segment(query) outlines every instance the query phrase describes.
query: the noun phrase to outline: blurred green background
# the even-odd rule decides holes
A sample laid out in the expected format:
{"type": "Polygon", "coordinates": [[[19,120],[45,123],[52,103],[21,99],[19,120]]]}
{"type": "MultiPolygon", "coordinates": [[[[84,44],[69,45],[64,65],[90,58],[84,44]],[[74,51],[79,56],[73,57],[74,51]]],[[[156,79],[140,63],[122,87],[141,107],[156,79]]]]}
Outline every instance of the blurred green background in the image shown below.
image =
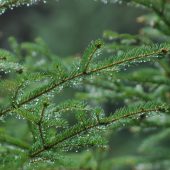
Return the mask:
{"type": "Polygon", "coordinates": [[[4,15],[0,16],[0,45],[4,47],[6,44],[7,37],[11,36],[15,36],[18,40],[23,41],[33,41],[37,37],[42,37],[46,41],[50,48],[54,51],[60,56],[64,56],[73,55],[82,52],[87,45],[90,41],[102,37],[103,30],[112,30],[117,31],[121,33],[137,33],[140,27],[136,22],[136,17],[144,12],[139,8],[135,8],[130,6],[122,5],[111,3],[105,4],[101,2],[96,2],[93,0],[62,0],[58,1],[50,0],[48,3],[44,4],[43,3],[35,5],[31,7],[25,7],[19,8],[12,10],[8,10],[4,15]]]}

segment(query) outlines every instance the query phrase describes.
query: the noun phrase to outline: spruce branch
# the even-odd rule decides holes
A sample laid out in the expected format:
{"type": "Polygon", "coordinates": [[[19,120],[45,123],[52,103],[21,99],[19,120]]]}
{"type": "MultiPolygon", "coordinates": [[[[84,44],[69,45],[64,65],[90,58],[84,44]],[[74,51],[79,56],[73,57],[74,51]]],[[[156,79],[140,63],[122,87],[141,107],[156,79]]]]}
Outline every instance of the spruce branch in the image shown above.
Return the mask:
{"type": "Polygon", "coordinates": [[[14,93],[14,96],[11,98],[13,99],[12,103],[14,108],[17,108],[17,99],[19,92],[22,87],[24,83],[24,81],[20,83],[16,89],[14,93]]]}
{"type": "Polygon", "coordinates": [[[95,40],[97,41],[92,41],[88,47],[85,51],[83,56],[82,59],[81,64],[81,68],[82,72],[86,73],[89,65],[96,52],[102,47],[104,43],[100,40],[95,40]]]}
{"type": "MultiPolygon", "coordinates": [[[[143,54],[138,53],[136,54],[135,50],[134,53],[135,53],[134,56],[131,56],[133,53],[128,55],[126,55],[126,52],[124,55],[113,59],[112,63],[107,63],[101,66],[96,67],[91,69],[85,73],[86,72],[82,71],[78,73],[71,76],[69,76],[56,83],[53,84],[43,90],[39,91],[39,92],[23,101],[17,104],[17,108],[19,108],[26,104],[43,95],[66,83],[76,79],[79,78],[94,74],[106,70],[110,68],[116,67],[120,65],[137,61],[146,59],[155,55],[157,56],[158,55],[164,54],[164,51],[169,51],[168,45],[166,44],[164,44],[162,48],[162,46],[153,46],[153,50],[151,45],[151,50],[147,51],[144,51],[143,54]]],[[[14,108],[13,106],[9,106],[8,108],[2,111],[1,110],[0,116],[2,116],[13,110],[14,108]]],[[[143,47],[142,49],[144,50],[143,47]]],[[[140,47],[139,50],[140,51],[140,47]]],[[[142,53],[142,50],[141,52],[142,53]]]]}
{"type": "Polygon", "coordinates": [[[0,2],[0,9],[3,9],[12,8],[16,6],[16,7],[27,4],[27,5],[30,4],[32,4],[40,1],[42,0],[6,0],[2,2],[0,2]]]}
{"type": "Polygon", "coordinates": [[[148,104],[134,106],[134,107],[129,109],[127,108],[120,109],[111,116],[99,119],[101,120],[99,121],[86,121],[84,125],[83,126],[78,123],[68,130],[64,131],[60,136],[58,136],[56,140],[47,145],[43,148],[39,149],[31,154],[30,157],[32,158],[36,157],[43,152],[47,150],[49,150],[55,147],[63,142],[71,139],[78,135],[83,134],[81,133],[86,132],[97,127],[103,126],[107,126],[114,123],[121,121],[123,119],[131,118],[131,117],[136,115],[147,114],[153,112],[157,112],[166,111],[167,107],[167,106],[163,104],[159,104],[147,103],[148,104]]]}
{"type": "Polygon", "coordinates": [[[46,107],[47,109],[48,104],[46,103],[44,103],[43,106],[40,117],[40,119],[37,123],[38,128],[41,139],[41,141],[43,145],[43,148],[45,146],[45,142],[43,134],[43,129],[42,125],[45,112],[46,107]]]}
{"type": "Polygon", "coordinates": [[[1,71],[7,72],[11,72],[15,71],[17,73],[22,73],[23,70],[23,66],[16,61],[15,62],[15,58],[13,54],[6,50],[2,49],[0,49],[0,67],[1,71]]]}

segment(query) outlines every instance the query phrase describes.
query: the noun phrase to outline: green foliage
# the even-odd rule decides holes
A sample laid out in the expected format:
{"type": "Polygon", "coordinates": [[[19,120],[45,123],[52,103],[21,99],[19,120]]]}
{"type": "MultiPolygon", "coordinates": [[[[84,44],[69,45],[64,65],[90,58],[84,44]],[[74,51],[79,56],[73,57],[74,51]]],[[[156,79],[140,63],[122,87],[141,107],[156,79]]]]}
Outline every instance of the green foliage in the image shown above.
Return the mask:
{"type": "MultiPolygon", "coordinates": [[[[138,19],[140,22],[151,23],[155,17],[155,25],[150,26],[150,31],[143,29],[143,35],[138,35],[120,34],[110,31],[106,31],[102,40],[92,41],[87,48],[82,57],[73,57],[70,59],[62,59],[55,55],[41,38],[37,38],[34,42],[27,42],[19,43],[13,38],[8,39],[11,48],[10,52],[0,48],[0,68],[1,72],[0,87],[0,105],[1,109],[0,114],[0,159],[1,169],[45,169],[49,168],[54,169],[62,167],[76,169],[113,169],[122,169],[129,166],[133,169],[142,166],[147,169],[149,164],[150,169],[154,169],[158,165],[166,169],[169,164],[165,162],[169,159],[169,150],[168,150],[170,119],[169,115],[170,111],[170,82],[169,53],[170,49],[169,36],[169,30],[170,26],[168,18],[170,4],[165,0],[150,1],[126,0],[124,2],[133,2],[144,6],[150,9],[154,12],[138,19]],[[107,159],[101,163],[102,155],[107,150],[110,133],[115,133],[119,129],[125,129],[123,128],[131,129],[131,131],[141,133],[146,129],[156,128],[158,131],[146,138],[138,149],[138,156],[132,155],[107,159]],[[24,124],[26,126],[25,135],[27,137],[19,136],[19,132],[15,135],[4,128],[9,126],[11,120],[24,124]],[[102,104],[110,100],[112,104],[119,102],[121,107],[107,114],[102,106],[102,104]],[[71,99],[65,99],[57,102],[57,97],[65,92],[67,88],[75,91],[75,96],[71,99]],[[154,41],[154,36],[160,36],[161,33],[165,37],[159,43],[154,41]],[[82,150],[88,148],[92,149],[88,152],[82,150]],[[153,30],[157,31],[155,35],[153,30]]],[[[8,0],[0,2],[0,10],[3,11],[11,7],[35,3],[39,1],[16,1],[8,0]]]]}
{"type": "Polygon", "coordinates": [[[31,5],[39,2],[42,0],[1,0],[0,3],[0,14],[3,14],[6,10],[7,9],[9,8],[12,9],[15,7],[21,6],[24,5],[30,6],[31,5]]]}

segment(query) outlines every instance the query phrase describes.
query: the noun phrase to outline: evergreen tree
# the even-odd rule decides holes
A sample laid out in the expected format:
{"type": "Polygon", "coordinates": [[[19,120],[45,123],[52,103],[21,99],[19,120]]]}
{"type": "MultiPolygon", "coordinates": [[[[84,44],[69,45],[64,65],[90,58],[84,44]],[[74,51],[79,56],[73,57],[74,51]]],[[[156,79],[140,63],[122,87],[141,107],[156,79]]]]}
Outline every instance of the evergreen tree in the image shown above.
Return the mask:
{"type": "MultiPolygon", "coordinates": [[[[169,56],[170,46],[169,40],[170,30],[170,4],[168,0],[110,0],[102,2],[108,3],[117,2],[132,4],[136,6],[147,8],[151,12],[146,15],[140,17],[136,20],[146,25],[141,31],[140,35],[121,34],[111,31],[105,31],[102,40],[92,41],[86,49],[81,57],[62,59],[49,50],[47,45],[41,38],[37,38],[34,42],[28,42],[18,43],[16,39],[12,37],[9,40],[11,51],[0,49],[0,69],[1,73],[0,86],[0,98],[4,98],[0,102],[0,143],[0,169],[58,169],[62,166],[66,169],[143,169],[168,169],[170,164],[169,155],[170,113],[170,60],[169,56]],[[134,133],[140,133],[147,129],[150,131],[156,129],[153,134],[146,137],[138,149],[138,155],[131,155],[124,157],[116,157],[100,162],[103,153],[107,152],[108,140],[110,135],[120,129],[125,128],[130,129],[134,133]],[[14,135],[8,131],[8,126],[13,126],[10,121],[17,119],[25,128],[25,137],[14,135]],[[76,95],[71,99],[65,99],[65,101],[56,102],[56,97],[70,87],[76,89],[76,95]],[[116,109],[113,113],[106,114],[102,106],[102,102],[110,100],[114,105],[118,100],[122,107],[116,109]],[[88,148],[94,148],[88,152],[82,152],[88,148]]],[[[25,5],[29,6],[35,3],[40,3],[40,0],[0,0],[0,14],[4,13],[7,9],[25,5]]],[[[20,124],[13,127],[19,133],[20,124]]]]}

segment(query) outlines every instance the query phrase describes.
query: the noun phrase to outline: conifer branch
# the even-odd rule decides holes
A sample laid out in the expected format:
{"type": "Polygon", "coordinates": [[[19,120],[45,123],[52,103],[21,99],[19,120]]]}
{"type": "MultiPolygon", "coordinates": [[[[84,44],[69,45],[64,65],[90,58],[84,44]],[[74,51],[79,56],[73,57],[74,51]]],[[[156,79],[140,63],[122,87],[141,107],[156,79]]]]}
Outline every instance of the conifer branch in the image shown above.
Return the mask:
{"type": "Polygon", "coordinates": [[[20,6],[26,4],[30,4],[35,3],[41,0],[31,0],[33,1],[29,0],[23,0],[25,1],[21,0],[6,0],[5,2],[1,2],[0,5],[0,9],[14,8],[12,7],[16,6],[20,6]]]}
{"type": "MultiPolygon", "coordinates": [[[[170,43],[152,44],[153,39],[142,36],[125,34],[119,34],[107,31],[104,35],[106,39],[106,47],[102,52],[102,40],[92,41],[84,52],[81,60],[76,60],[73,64],[69,64],[70,60],[63,61],[50,51],[46,44],[40,38],[36,39],[34,43],[25,42],[20,45],[15,40],[11,41],[12,53],[6,50],[0,49],[0,78],[2,75],[2,83],[0,83],[0,104],[3,108],[0,111],[0,121],[2,121],[0,132],[0,153],[1,157],[0,162],[2,166],[0,169],[41,169],[45,168],[49,165],[56,169],[61,163],[66,162],[66,158],[70,153],[65,154],[64,161],[61,155],[64,151],[72,151],[84,147],[105,146],[106,136],[110,134],[110,127],[113,130],[129,125],[132,133],[145,129],[158,128],[157,134],[147,138],[142,141],[142,145],[139,149],[140,153],[144,153],[143,157],[127,157],[128,162],[124,162],[124,158],[112,159],[104,161],[104,167],[100,155],[97,163],[96,168],[101,167],[104,169],[108,169],[110,165],[110,161],[116,163],[120,166],[133,162],[130,166],[134,168],[141,163],[155,163],[159,166],[161,161],[165,162],[165,168],[169,166],[165,160],[169,157],[168,142],[170,131],[170,116],[169,118],[170,108],[169,104],[170,98],[169,86],[170,82],[169,55],[170,43]],[[83,81],[82,86],[87,90],[76,94],[76,100],[68,100],[64,98],[65,102],[63,100],[51,100],[66,87],[79,87],[79,81],[83,81]],[[105,114],[104,109],[94,107],[102,102],[106,102],[107,97],[115,101],[117,99],[128,106],[117,109],[114,113],[109,114],[105,114]],[[151,59],[157,62],[152,68],[148,68],[146,64],[141,70],[141,67],[136,70],[123,71],[133,64],[150,61],[151,59]],[[10,136],[5,130],[7,126],[10,135],[13,130],[9,124],[12,122],[19,123],[14,131],[17,137],[10,136]],[[97,99],[91,102],[91,106],[79,100],[83,99],[97,99]],[[25,120],[23,121],[12,119],[13,113],[20,119],[21,116],[25,120]],[[23,133],[25,129],[27,137],[24,142],[23,133]],[[154,99],[155,103],[151,102],[143,103],[143,101],[151,101],[154,99]],[[43,101],[50,100],[50,106],[43,101]],[[34,139],[30,139],[30,131],[34,139]],[[93,86],[92,90],[89,88],[89,84],[93,86]],[[111,57],[110,54],[117,54],[111,57]],[[43,63],[39,62],[40,57],[43,63]],[[16,73],[22,74],[17,76],[16,73]],[[30,163],[36,163],[36,165],[30,163]]],[[[170,7],[169,0],[119,0],[122,2],[138,4],[150,9],[152,13],[143,18],[145,22],[150,24],[151,28],[143,29],[144,33],[154,36],[159,36],[157,40],[161,42],[169,40],[169,34],[170,22],[168,17],[170,7]]],[[[0,0],[0,15],[7,10],[22,6],[29,6],[46,0],[0,0]]],[[[78,167],[84,168],[84,166],[88,167],[83,160],[80,166],[75,163],[73,168],[78,167]]],[[[84,154],[83,152],[74,154],[81,159],[84,154]]],[[[85,161],[89,161],[93,155],[87,155],[85,161]]],[[[75,156],[71,152],[71,157],[75,156]]],[[[107,3],[113,1],[107,0],[107,3]]],[[[94,154],[93,151],[89,154],[94,154]]]]}
{"type": "MultiPolygon", "coordinates": [[[[58,82],[54,84],[48,88],[45,89],[23,101],[19,102],[16,107],[19,108],[25,104],[26,104],[43,95],[51,91],[61,85],[63,85],[63,84],[76,79],[82,77],[89,75],[91,75],[110,68],[118,66],[122,64],[129,63],[127,62],[132,62],[138,60],[144,59],[151,56],[155,55],[159,55],[163,53],[164,53],[164,51],[168,52],[170,50],[167,48],[163,48],[144,54],[143,54],[122,59],[123,60],[113,61],[112,63],[92,69],[85,73],[84,71],[76,74],[72,76],[68,77],[67,77],[59,82],[58,82]]],[[[8,106],[10,107],[6,109],[2,111],[1,110],[0,116],[2,116],[13,110],[15,108],[12,106],[8,106]]]]}
{"type": "Polygon", "coordinates": [[[1,2],[0,4],[0,8],[8,8],[10,6],[15,5],[15,4],[20,2],[22,0],[8,0],[10,1],[1,2]]]}
{"type": "Polygon", "coordinates": [[[95,53],[97,49],[98,48],[94,49],[93,53],[90,54],[88,61],[84,67],[84,68],[83,72],[86,73],[89,65],[91,61],[93,56],[95,53]]]}
{"type": "Polygon", "coordinates": [[[61,134],[61,138],[58,139],[54,142],[45,146],[45,147],[38,150],[31,154],[30,157],[33,158],[37,156],[43,152],[47,150],[49,150],[61,143],[74,137],[77,135],[79,135],[84,132],[86,132],[96,127],[105,126],[107,126],[113,123],[121,121],[123,119],[129,118],[133,116],[138,115],[145,114],[153,112],[158,112],[163,110],[165,109],[161,107],[163,107],[162,104],[158,104],[156,105],[152,105],[148,108],[144,108],[140,106],[137,106],[141,109],[135,111],[129,112],[128,112],[125,114],[118,116],[116,115],[119,114],[119,111],[114,113],[113,116],[102,118],[98,121],[86,122],[86,126],[79,126],[79,124],[75,125],[71,128],[69,129],[69,133],[67,133],[67,130],[61,134]],[[117,117],[114,117],[115,114],[117,117]],[[67,135],[64,135],[65,134],[67,135]]]}
{"type": "Polygon", "coordinates": [[[41,141],[43,145],[43,148],[45,146],[45,142],[43,134],[43,131],[42,124],[45,112],[45,110],[48,105],[47,103],[44,103],[43,106],[40,117],[40,119],[37,123],[39,132],[41,139],[41,141]]]}
{"type": "Polygon", "coordinates": [[[19,85],[18,86],[15,92],[13,98],[12,96],[13,100],[13,104],[14,108],[17,108],[17,103],[16,102],[18,95],[19,91],[22,87],[24,82],[23,82],[19,85]]]}
{"type": "Polygon", "coordinates": [[[45,112],[46,107],[47,109],[48,104],[46,103],[44,103],[43,106],[41,113],[39,122],[37,123],[40,124],[42,123],[45,112]]]}
{"type": "Polygon", "coordinates": [[[40,124],[38,124],[38,128],[41,140],[41,141],[43,145],[44,148],[45,142],[43,134],[42,125],[40,124]]]}
{"type": "Polygon", "coordinates": [[[98,40],[94,42],[92,41],[91,43],[84,53],[83,57],[82,58],[81,64],[82,70],[82,72],[86,73],[90,63],[96,52],[103,46],[103,42],[102,42],[99,40],[98,40]]]}

